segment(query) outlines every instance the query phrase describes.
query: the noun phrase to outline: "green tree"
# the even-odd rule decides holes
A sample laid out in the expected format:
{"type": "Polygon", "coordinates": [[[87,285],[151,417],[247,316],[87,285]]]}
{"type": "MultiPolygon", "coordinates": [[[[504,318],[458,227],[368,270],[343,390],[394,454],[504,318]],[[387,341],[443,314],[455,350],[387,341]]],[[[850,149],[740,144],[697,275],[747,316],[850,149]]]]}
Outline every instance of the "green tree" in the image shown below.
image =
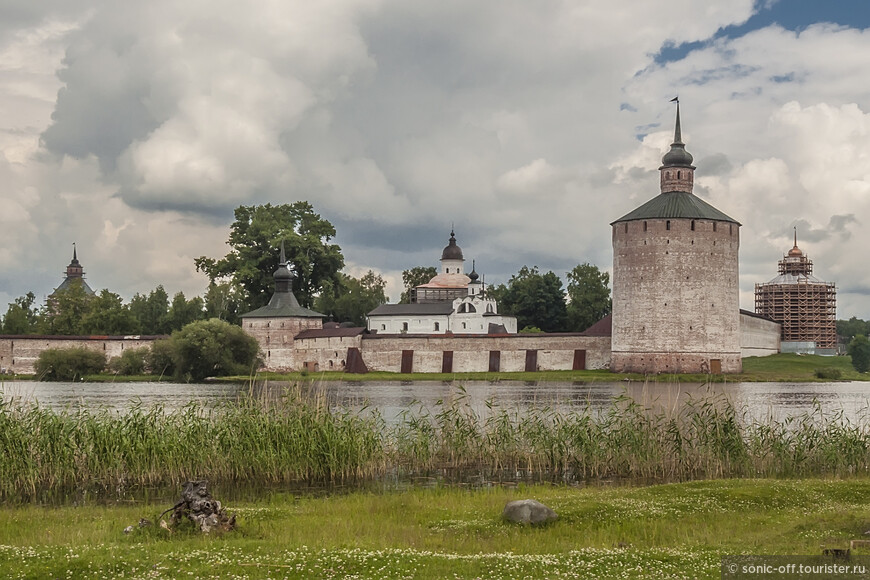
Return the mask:
{"type": "Polygon", "coordinates": [[[40,321],[40,330],[43,334],[58,335],[80,335],[85,334],[82,323],[84,316],[90,311],[90,304],[95,298],[86,292],[83,284],[74,282],[64,289],[56,291],[48,300],[41,312],[40,321]]]}
{"type": "Polygon", "coordinates": [[[147,356],[147,362],[146,366],[150,369],[150,373],[161,377],[175,374],[175,358],[172,338],[154,340],[150,346],[150,350],[147,356]]]}
{"type": "Polygon", "coordinates": [[[107,366],[108,370],[116,374],[128,376],[142,375],[145,371],[150,350],[147,346],[140,348],[133,348],[124,350],[120,356],[114,357],[108,361],[107,366]]]}
{"type": "Polygon", "coordinates": [[[279,258],[277,249],[283,240],[285,246],[286,256],[296,274],[293,283],[293,291],[302,307],[311,307],[314,297],[330,282],[339,284],[339,271],[344,267],[344,260],[338,245],[330,243],[336,234],[333,225],[315,212],[309,203],[300,201],[292,204],[252,206],[241,206],[235,210],[235,220],[231,227],[228,244],[232,249],[225,257],[217,260],[202,256],[195,260],[197,270],[205,272],[212,282],[231,282],[239,288],[245,312],[255,309],[268,303],[274,288],[273,272],[277,269],[279,258]]]}
{"type": "Polygon", "coordinates": [[[850,341],[853,338],[858,335],[870,336],[870,322],[864,321],[853,316],[848,320],[838,320],[836,323],[837,334],[850,341]]]}
{"type": "Polygon", "coordinates": [[[138,333],[140,326],[138,320],[123,302],[120,296],[105,289],[87,301],[87,307],[81,316],[80,329],[81,333],[91,335],[121,335],[138,333]]]}
{"type": "Polygon", "coordinates": [[[567,273],[568,283],[567,287],[568,303],[567,307],[568,329],[572,331],[582,332],[600,320],[612,311],[612,304],[609,286],[609,273],[600,271],[598,267],[584,262],[567,273]]]}
{"type": "Polygon", "coordinates": [[[870,340],[864,335],[858,334],[851,341],[848,348],[848,353],[851,357],[853,366],[857,372],[864,373],[870,370],[870,340]]]}
{"type": "Polygon", "coordinates": [[[239,327],[217,319],[194,322],[171,334],[170,343],[176,378],[200,381],[208,377],[234,375],[250,375],[257,369],[260,363],[258,359],[259,346],[256,340],[239,327]]]}
{"type": "Polygon", "coordinates": [[[202,298],[197,297],[187,300],[182,292],[178,292],[174,296],[169,308],[167,315],[167,329],[171,331],[178,330],[195,321],[203,319],[204,315],[204,302],[202,298]]]}
{"type": "Polygon", "coordinates": [[[13,303],[9,303],[7,311],[0,326],[3,334],[18,335],[31,334],[37,332],[39,321],[39,310],[35,304],[35,296],[33,292],[28,292],[26,295],[16,298],[13,303]]]}
{"type": "Polygon", "coordinates": [[[405,290],[402,292],[399,303],[404,304],[410,303],[410,296],[411,290],[417,286],[428,283],[431,279],[437,275],[437,271],[435,267],[428,266],[428,267],[418,266],[402,272],[402,278],[405,290]]]}
{"type": "Polygon", "coordinates": [[[96,351],[84,348],[73,348],[69,349],[47,349],[41,352],[34,365],[36,373],[40,380],[51,381],[69,381],[81,379],[85,376],[101,372],[106,367],[106,357],[104,351],[96,351]]]}
{"type": "Polygon", "coordinates": [[[168,334],[171,330],[168,325],[169,297],[162,285],[159,285],[146,296],[137,293],[132,298],[129,305],[130,310],[138,321],[140,326],[140,333],[148,335],[159,335],[168,334]]]}
{"type": "Polygon", "coordinates": [[[315,300],[315,310],[324,314],[332,316],[336,322],[350,322],[357,326],[366,326],[366,315],[380,305],[386,303],[386,296],[384,292],[386,283],[382,277],[369,270],[362,278],[358,279],[344,274],[340,274],[340,283],[336,286],[331,286],[315,300]]]}
{"type": "Polygon", "coordinates": [[[216,318],[227,321],[232,324],[238,324],[242,308],[241,299],[237,287],[230,283],[225,282],[221,283],[210,282],[204,298],[205,318],[216,318]]]}
{"type": "Polygon", "coordinates": [[[567,319],[567,311],[562,283],[558,276],[551,271],[541,275],[537,267],[530,268],[523,266],[518,273],[511,278],[504,290],[495,287],[491,295],[500,295],[500,311],[517,317],[517,328],[536,327],[546,332],[566,331],[567,319]]]}

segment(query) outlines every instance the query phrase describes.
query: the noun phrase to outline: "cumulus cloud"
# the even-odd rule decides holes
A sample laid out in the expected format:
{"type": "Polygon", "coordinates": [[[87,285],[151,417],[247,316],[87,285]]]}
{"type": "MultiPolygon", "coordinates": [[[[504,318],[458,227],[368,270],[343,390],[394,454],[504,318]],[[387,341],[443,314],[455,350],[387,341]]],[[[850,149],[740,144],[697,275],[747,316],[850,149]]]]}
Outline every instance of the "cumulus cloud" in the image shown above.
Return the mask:
{"type": "MultiPolygon", "coordinates": [[[[673,136],[673,110],[667,102],[677,93],[683,103],[683,137],[696,161],[696,193],[743,223],[741,257],[742,306],[751,308],[753,283],[770,278],[796,224],[806,222],[806,244],[819,272],[849,288],[870,287],[858,254],[846,248],[870,243],[859,222],[868,209],[867,98],[859,84],[870,49],[866,31],[819,23],[794,32],[775,26],[712,40],[720,29],[748,21],[754,2],[673,0],[668,11],[643,0],[614,4],[557,2],[345,0],[315,3],[266,1],[244,6],[225,1],[22,4],[0,27],[0,177],[9,187],[0,280],[0,298],[39,288],[39,267],[55,278],[68,259],[66,249],[77,240],[93,282],[128,295],[157,285],[201,293],[205,281],[193,272],[193,257],[222,255],[232,208],[241,204],[306,200],[335,225],[348,262],[359,273],[372,268],[394,278],[405,268],[436,263],[452,223],[463,246],[492,282],[506,281],[524,263],[563,273],[584,260],[610,268],[610,222],[658,193],[657,167],[673,136]],[[655,62],[663,47],[701,41],[700,47],[669,63],[655,62]],[[3,113],[18,105],[26,122],[3,113]]],[[[870,306],[841,291],[841,308],[870,318],[870,306]]]]}

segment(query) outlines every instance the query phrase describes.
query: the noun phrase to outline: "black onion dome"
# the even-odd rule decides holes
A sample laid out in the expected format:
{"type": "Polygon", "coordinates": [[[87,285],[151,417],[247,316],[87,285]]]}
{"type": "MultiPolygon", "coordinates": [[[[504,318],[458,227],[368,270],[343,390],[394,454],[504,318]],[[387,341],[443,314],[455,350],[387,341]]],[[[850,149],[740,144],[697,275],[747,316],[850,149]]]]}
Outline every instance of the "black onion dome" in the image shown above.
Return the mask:
{"type": "Polygon", "coordinates": [[[693,162],[693,156],[685,150],[685,145],[681,143],[673,143],[669,152],[664,155],[662,161],[663,166],[667,167],[676,166],[691,167],[693,162]]]}
{"type": "Polygon", "coordinates": [[[455,235],[452,229],[448,246],[445,247],[442,253],[441,260],[464,260],[463,254],[461,248],[456,243],[455,235]]]}
{"type": "Polygon", "coordinates": [[[294,278],[293,273],[289,269],[286,264],[279,264],[278,269],[274,272],[273,276],[275,280],[291,280],[294,278]]]}
{"type": "Polygon", "coordinates": [[[476,272],[475,269],[474,261],[473,260],[472,270],[468,275],[468,276],[471,281],[471,283],[477,283],[479,276],[476,272]]]}
{"type": "Polygon", "coordinates": [[[293,272],[288,267],[288,263],[285,255],[284,242],[282,239],[280,249],[279,268],[274,272],[273,276],[276,281],[281,280],[292,280],[294,276],[293,272]]]}
{"type": "Polygon", "coordinates": [[[663,167],[677,166],[692,167],[693,156],[685,150],[685,145],[682,141],[681,136],[681,124],[680,117],[679,102],[677,102],[677,106],[674,141],[671,145],[670,151],[664,155],[662,161],[663,167]]]}

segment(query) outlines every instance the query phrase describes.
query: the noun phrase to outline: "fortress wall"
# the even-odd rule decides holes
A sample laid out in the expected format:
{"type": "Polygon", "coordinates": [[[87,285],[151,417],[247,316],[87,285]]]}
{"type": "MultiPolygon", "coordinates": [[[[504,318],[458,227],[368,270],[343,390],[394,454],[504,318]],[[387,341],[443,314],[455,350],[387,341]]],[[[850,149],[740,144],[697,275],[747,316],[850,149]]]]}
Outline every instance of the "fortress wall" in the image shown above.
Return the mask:
{"type": "Polygon", "coordinates": [[[498,369],[503,372],[517,372],[526,370],[527,351],[536,351],[538,370],[571,370],[575,357],[575,351],[585,351],[585,369],[608,369],[610,362],[610,337],[592,337],[569,334],[537,334],[539,335],[429,336],[391,336],[363,335],[361,343],[361,351],[363,359],[370,370],[401,372],[403,351],[412,351],[412,372],[441,372],[445,352],[453,352],[452,372],[487,372],[490,368],[490,362],[494,356],[498,358],[498,369]]]}
{"type": "Polygon", "coordinates": [[[779,323],[754,315],[741,312],[740,317],[741,343],[741,353],[743,357],[756,356],[768,356],[780,352],[781,344],[781,327],[779,323]]]}
{"type": "Polygon", "coordinates": [[[166,337],[160,336],[66,336],[22,335],[16,336],[6,335],[0,337],[0,373],[4,370],[9,373],[34,374],[34,364],[42,351],[49,349],[87,348],[93,350],[105,352],[107,360],[121,355],[124,350],[135,348],[148,347],[155,340],[166,337]]]}

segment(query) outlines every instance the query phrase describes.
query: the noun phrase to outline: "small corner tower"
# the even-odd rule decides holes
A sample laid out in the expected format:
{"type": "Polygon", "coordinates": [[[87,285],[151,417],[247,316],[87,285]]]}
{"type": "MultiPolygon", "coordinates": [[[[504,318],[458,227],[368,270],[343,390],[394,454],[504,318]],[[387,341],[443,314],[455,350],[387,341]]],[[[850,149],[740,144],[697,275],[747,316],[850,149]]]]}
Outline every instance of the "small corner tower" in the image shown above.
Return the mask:
{"type": "Polygon", "coordinates": [[[76,243],[73,243],[73,254],[72,259],[66,269],[65,278],[61,284],[55,289],[49,297],[50,298],[60,292],[67,290],[73,285],[80,284],[88,296],[94,296],[95,292],[88,285],[84,278],[84,271],[82,266],[77,257],[76,243]]]}
{"type": "Polygon", "coordinates": [[[612,223],[613,265],[612,370],[616,372],[667,373],[736,373],[742,370],[740,346],[738,260],[740,223],[693,194],[695,165],[682,140],[679,102],[677,101],[674,139],[660,166],[660,194],[612,223]]]}
{"type": "Polygon", "coordinates": [[[280,262],[278,268],[274,273],[275,290],[268,304],[251,312],[241,315],[243,329],[258,341],[264,357],[264,367],[269,370],[295,370],[299,363],[294,358],[294,339],[302,330],[321,329],[324,315],[301,306],[292,291],[292,283],[295,276],[291,270],[285,256],[283,240],[280,251],[280,262]]]}

